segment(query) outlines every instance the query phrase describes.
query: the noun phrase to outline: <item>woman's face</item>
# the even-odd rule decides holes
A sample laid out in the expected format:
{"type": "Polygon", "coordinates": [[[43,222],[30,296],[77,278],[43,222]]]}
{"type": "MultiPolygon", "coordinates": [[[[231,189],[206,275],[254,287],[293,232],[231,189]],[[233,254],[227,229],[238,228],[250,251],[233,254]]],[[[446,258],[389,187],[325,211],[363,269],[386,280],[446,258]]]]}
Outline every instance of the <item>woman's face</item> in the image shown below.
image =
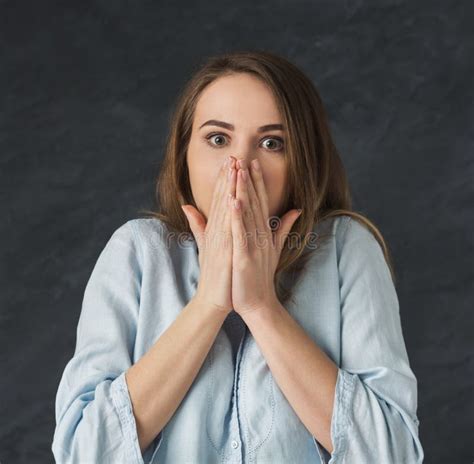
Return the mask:
{"type": "Polygon", "coordinates": [[[281,215],[286,177],[286,132],[281,128],[264,128],[263,126],[278,124],[283,125],[272,92],[263,82],[248,74],[242,73],[218,78],[205,88],[197,103],[187,155],[187,161],[192,192],[198,208],[207,220],[212,200],[213,191],[220,167],[228,156],[232,155],[237,159],[246,160],[248,169],[252,160],[257,158],[262,170],[269,203],[269,216],[281,215]]]}

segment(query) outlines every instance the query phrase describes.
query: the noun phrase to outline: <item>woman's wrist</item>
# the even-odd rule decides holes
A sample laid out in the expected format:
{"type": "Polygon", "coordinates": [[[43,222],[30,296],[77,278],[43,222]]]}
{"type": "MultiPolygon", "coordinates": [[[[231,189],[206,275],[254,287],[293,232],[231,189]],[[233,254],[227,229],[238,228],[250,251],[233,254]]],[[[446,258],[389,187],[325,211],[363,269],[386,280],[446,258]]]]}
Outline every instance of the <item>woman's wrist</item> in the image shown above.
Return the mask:
{"type": "Polygon", "coordinates": [[[201,295],[195,294],[190,302],[193,307],[200,311],[205,311],[222,318],[224,320],[227,316],[232,310],[232,308],[225,308],[221,306],[211,302],[201,295]]]}

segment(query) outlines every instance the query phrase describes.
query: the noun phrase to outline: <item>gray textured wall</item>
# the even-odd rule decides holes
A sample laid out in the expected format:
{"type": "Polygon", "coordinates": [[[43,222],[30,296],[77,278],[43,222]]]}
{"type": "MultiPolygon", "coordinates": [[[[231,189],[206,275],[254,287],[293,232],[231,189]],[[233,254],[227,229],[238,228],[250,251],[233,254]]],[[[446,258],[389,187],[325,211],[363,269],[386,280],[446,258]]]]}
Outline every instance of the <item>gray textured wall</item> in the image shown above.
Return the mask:
{"type": "Polygon", "coordinates": [[[0,459],[1,463],[53,462],[50,448],[54,426],[54,397],[63,368],[73,352],[84,287],[100,251],[115,228],[136,215],[139,208],[152,206],[153,181],[161,155],[170,108],[182,84],[203,56],[237,48],[264,48],[283,54],[303,68],[315,82],[328,109],[335,139],[347,168],[354,195],[354,207],[375,221],[388,241],[395,257],[403,329],[412,367],[418,377],[420,432],[428,463],[472,462],[473,398],[472,314],[473,300],[473,106],[473,3],[469,1],[295,1],[289,2],[211,1],[205,3],[98,1],[0,1],[0,203],[1,207],[0,378],[0,459]]]}

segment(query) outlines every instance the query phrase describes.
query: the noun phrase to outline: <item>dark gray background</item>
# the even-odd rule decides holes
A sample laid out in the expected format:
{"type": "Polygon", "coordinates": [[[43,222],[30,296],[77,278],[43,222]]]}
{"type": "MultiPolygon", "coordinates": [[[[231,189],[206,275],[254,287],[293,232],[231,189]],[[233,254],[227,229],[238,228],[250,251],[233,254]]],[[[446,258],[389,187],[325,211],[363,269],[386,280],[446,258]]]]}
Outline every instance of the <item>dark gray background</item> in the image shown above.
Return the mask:
{"type": "Polygon", "coordinates": [[[352,184],[355,208],[376,222],[390,245],[395,260],[403,330],[412,367],[418,379],[420,432],[427,463],[472,462],[473,400],[472,312],[473,304],[473,177],[473,10],[471,1],[240,1],[209,1],[205,3],[98,1],[0,1],[0,197],[1,201],[0,414],[0,458],[1,464],[54,461],[50,449],[54,427],[54,399],[62,371],[73,353],[83,291],[99,253],[114,230],[129,219],[139,216],[138,209],[152,206],[153,183],[159,167],[170,109],[182,85],[203,57],[233,49],[260,48],[281,53],[303,69],[315,83],[329,112],[331,127],[352,184]]]}

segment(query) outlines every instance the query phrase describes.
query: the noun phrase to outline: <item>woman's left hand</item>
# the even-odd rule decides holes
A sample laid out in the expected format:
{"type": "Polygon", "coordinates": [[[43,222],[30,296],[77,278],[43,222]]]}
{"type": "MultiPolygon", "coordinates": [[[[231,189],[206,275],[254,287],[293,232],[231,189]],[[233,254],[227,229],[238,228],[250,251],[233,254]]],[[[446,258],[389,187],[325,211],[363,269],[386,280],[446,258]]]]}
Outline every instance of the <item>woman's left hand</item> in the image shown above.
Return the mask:
{"type": "Polygon", "coordinates": [[[244,160],[239,160],[236,166],[237,171],[235,191],[235,197],[231,200],[232,218],[233,254],[232,275],[232,297],[233,309],[242,316],[250,311],[260,310],[271,307],[278,301],[274,283],[275,272],[286,238],[294,223],[299,216],[298,210],[293,209],[284,214],[282,218],[275,218],[280,226],[274,231],[270,225],[268,196],[265,187],[261,168],[255,159],[248,170],[248,163],[244,160]]]}

